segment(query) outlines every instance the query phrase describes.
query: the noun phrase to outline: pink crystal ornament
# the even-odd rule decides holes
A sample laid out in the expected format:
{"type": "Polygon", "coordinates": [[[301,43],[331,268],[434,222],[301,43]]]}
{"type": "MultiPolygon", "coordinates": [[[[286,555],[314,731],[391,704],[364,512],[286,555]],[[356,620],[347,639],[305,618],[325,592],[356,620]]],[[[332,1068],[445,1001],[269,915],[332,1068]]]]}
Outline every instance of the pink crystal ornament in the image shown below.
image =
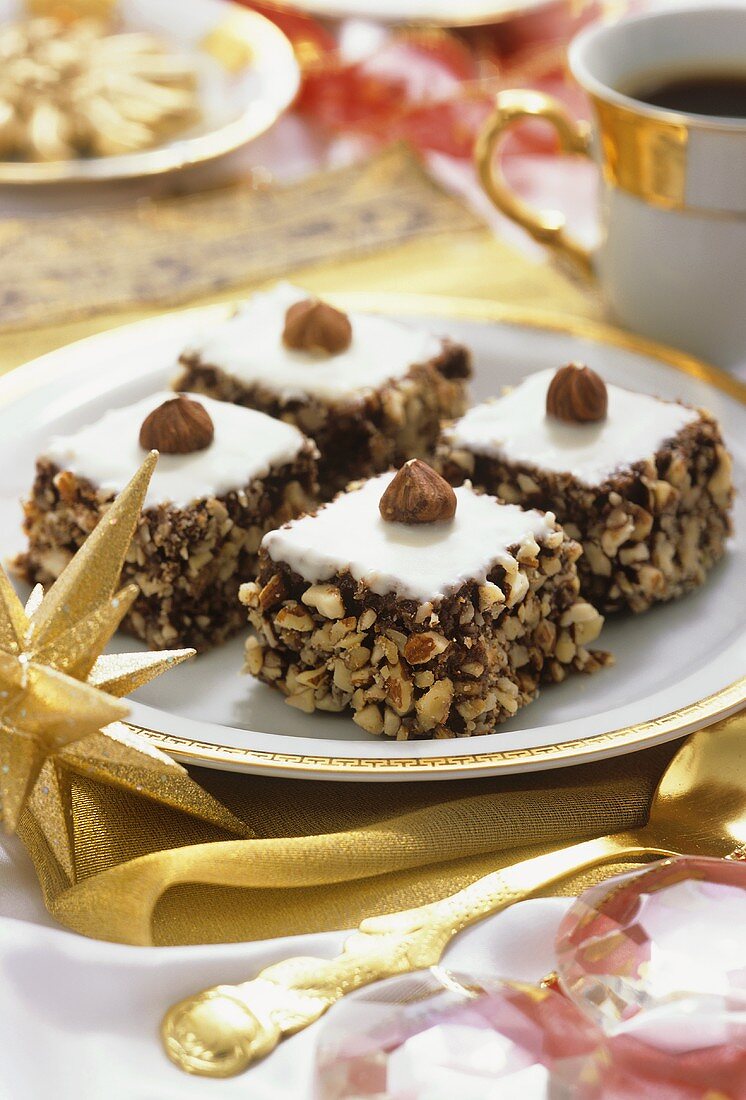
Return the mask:
{"type": "Polygon", "coordinates": [[[315,1100],[530,1100],[591,1100],[599,1095],[599,1061],[592,1057],[600,1037],[598,1031],[567,999],[546,988],[454,973],[437,966],[429,970],[394,978],[353,995],[332,1009],[320,1036],[316,1063],[315,1100]]]}
{"type": "Polygon", "coordinates": [[[644,1097],[684,1097],[717,1096],[746,1100],[746,864],[736,861],[686,857],[658,862],[645,870],[616,878],[584,892],[564,917],[557,936],[557,958],[561,989],[606,1033],[613,1069],[604,1081],[610,1097],[632,1097],[645,1081],[644,1097]]]}

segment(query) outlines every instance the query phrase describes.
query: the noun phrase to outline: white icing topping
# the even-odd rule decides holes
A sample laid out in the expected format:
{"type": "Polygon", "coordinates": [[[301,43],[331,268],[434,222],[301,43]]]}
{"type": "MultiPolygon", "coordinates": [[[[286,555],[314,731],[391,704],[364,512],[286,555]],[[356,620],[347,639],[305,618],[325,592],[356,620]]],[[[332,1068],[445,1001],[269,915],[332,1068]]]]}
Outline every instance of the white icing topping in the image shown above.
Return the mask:
{"type": "Polygon", "coordinates": [[[288,306],[308,297],[308,292],[287,283],[280,283],[268,291],[255,294],[235,316],[214,326],[191,344],[184,354],[197,356],[202,364],[214,366],[246,385],[261,385],[285,400],[300,399],[310,396],[329,401],[359,400],[388,381],[405,376],[413,365],[423,363],[439,354],[442,342],[429,333],[409,327],[384,317],[355,313],[348,314],[352,327],[352,341],[346,352],[326,357],[288,349],[281,340],[288,306]]]}
{"type": "Polygon", "coordinates": [[[504,397],[471,408],[447,433],[448,442],[474,452],[558,473],[569,473],[586,486],[599,485],[616,472],[654,455],[663,443],[699,417],[698,413],[675,403],[607,384],[608,408],[606,419],[596,423],[570,424],[546,415],[545,408],[547,388],[556,371],[550,369],[533,374],[504,397]]]}
{"type": "MultiPolygon", "coordinates": [[[[206,408],[214,424],[214,441],[207,449],[183,455],[161,455],[150,483],[145,502],[146,506],[169,503],[182,507],[194,501],[219,495],[244,487],[253,479],[266,475],[271,468],[292,461],[304,443],[304,436],[294,427],[257,411],[197,395],[192,396],[206,408]]],[[[143,420],[154,409],[174,396],[173,392],[159,392],[128,406],[109,410],[101,419],[71,435],[53,437],[43,455],[63,469],[85,478],[104,490],[118,492],[123,488],[143,461],[145,453],[139,444],[139,433],[143,420]]]]}
{"type": "Polygon", "coordinates": [[[550,533],[554,516],[499,503],[492,497],[475,493],[468,485],[456,489],[457,505],[454,521],[433,524],[409,525],[384,522],[379,513],[379,499],[394,475],[390,473],[368,480],[361,488],[342,495],[312,516],[302,517],[265,536],[263,544],[272,560],[284,562],[308,582],[326,581],[337,572],[348,570],[356,580],[363,581],[378,595],[394,592],[403,597],[425,602],[448,596],[470,579],[483,583],[494,565],[511,563],[507,548],[550,533]]]}

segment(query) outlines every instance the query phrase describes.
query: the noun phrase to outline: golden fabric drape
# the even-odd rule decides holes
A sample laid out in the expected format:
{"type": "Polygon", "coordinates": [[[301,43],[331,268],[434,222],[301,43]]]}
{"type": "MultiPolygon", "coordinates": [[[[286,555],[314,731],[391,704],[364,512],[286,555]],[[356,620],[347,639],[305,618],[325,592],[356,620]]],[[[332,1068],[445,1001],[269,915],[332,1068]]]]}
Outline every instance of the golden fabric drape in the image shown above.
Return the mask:
{"type": "MultiPolygon", "coordinates": [[[[656,782],[677,747],[671,744],[593,764],[503,778],[422,783],[367,784],[310,782],[191,769],[192,777],[247,825],[245,840],[185,813],[88,780],[73,780],[75,869],[72,879],[60,869],[29,814],[22,821],[21,835],[33,859],[49,910],[64,924],[87,936],[130,943],[165,945],[246,940],[354,926],[364,917],[432,901],[509,862],[587,837],[633,828],[644,823],[656,782]]],[[[554,892],[576,892],[588,879],[569,880],[554,892]]],[[[741,724],[746,737],[746,717],[728,719],[741,724]]]]}

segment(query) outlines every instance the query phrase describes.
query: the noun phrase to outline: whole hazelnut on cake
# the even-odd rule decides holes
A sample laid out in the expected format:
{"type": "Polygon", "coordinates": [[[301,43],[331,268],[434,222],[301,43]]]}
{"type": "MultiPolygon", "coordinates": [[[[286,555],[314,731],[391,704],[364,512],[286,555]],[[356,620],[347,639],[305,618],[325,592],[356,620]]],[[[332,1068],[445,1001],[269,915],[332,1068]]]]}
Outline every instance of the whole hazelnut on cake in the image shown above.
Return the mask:
{"type": "Polygon", "coordinates": [[[157,450],[164,454],[186,454],[203,450],[210,446],[214,437],[214,427],[212,419],[202,404],[180,393],[172,399],[165,401],[150,413],[144,420],[139,433],[140,446],[146,450],[157,450]]]}
{"type": "Polygon", "coordinates": [[[291,349],[326,355],[338,354],[348,349],[352,338],[352,325],[347,315],[317,298],[307,298],[292,304],[286,312],[283,336],[283,342],[291,349]]]}
{"type": "Polygon", "coordinates": [[[452,520],[455,514],[457,499],[453,489],[446,480],[426,463],[418,459],[411,459],[402,466],[384,492],[379,503],[380,514],[388,523],[423,524],[452,520]]]}
{"type": "Polygon", "coordinates": [[[546,397],[546,411],[549,416],[570,423],[583,423],[603,421],[607,414],[608,397],[605,383],[599,375],[585,365],[571,363],[557,370],[549,385],[546,397]]]}

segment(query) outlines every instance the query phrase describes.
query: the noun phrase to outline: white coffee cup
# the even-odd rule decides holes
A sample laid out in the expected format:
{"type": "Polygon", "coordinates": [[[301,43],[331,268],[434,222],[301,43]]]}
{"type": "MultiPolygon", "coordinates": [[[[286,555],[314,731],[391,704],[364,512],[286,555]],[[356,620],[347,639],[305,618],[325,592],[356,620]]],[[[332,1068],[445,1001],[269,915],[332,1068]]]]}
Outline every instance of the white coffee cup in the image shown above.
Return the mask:
{"type": "Polygon", "coordinates": [[[592,126],[575,122],[559,101],[537,92],[520,90],[499,93],[494,111],[477,142],[476,162],[484,188],[501,210],[565,260],[598,279],[610,314],[630,329],[683,348],[724,366],[746,360],[746,119],[682,113],[650,105],[631,96],[629,90],[674,77],[718,72],[746,74],[746,3],[714,3],[677,6],[586,29],[570,44],[569,69],[592,101],[592,126]],[[570,236],[560,212],[533,210],[510,190],[494,154],[504,132],[517,121],[531,117],[547,119],[556,128],[563,153],[591,156],[601,170],[601,243],[592,254],[570,236]]]}

